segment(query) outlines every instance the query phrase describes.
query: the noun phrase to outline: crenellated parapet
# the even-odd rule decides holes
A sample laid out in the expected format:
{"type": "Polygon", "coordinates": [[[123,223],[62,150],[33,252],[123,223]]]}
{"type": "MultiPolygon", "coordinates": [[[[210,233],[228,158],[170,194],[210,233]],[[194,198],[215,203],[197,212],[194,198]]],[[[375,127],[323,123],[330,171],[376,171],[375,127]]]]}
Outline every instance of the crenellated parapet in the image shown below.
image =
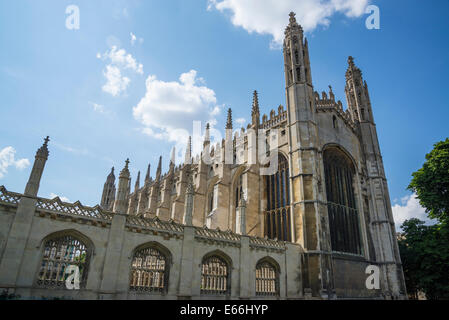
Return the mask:
{"type": "Polygon", "coordinates": [[[354,133],[356,133],[356,125],[352,118],[351,114],[349,110],[344,110],[341,100],[335,101],[335,96],[332,90],[332,86],[329,86],[330,90],[328,95],[324,90],[320,96],[315,90],[314,95],[315,103],[317,112],[335,112],[354,133]]]}
{"type": "Polygon", "coordinates": [[[284,125],[287,121],[287,112],[282,105],[280,105],[277,110],[277,114],[274,109],[270,111],[269,118],[265,113],[262,117],[262,122],[261,127],[266,130],[284,125]]]}

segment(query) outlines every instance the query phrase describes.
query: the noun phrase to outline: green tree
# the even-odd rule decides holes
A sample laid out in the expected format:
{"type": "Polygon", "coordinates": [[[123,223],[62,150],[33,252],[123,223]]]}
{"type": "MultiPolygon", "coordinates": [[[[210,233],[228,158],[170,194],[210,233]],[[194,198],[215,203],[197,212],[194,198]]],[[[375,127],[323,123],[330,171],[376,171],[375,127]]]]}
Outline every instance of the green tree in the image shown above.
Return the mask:
{"type": "Polygon", "coordinates": [[[416,193],[419,199],[421,205],[425,208],[430,218],[438,219],[441,222],[449,222],[449,137],[445,141],[441,141],[434,145],[434,149],[430,153],[426,155],[426,161],[421,169],[412,174],[413,178],[408,188],[410,190],[416,193]]]}
{"type": "Polygon", "coordinates": [[[423,221],[412,219],[404,222],[402,226],[403,231],[398,241],[407,288],[410,294],[416,297],[417,291],[423,291],[429,299],[449,299],[449,176],[449,138],[434,145],[434,149],[426,156],[426,161],[422,168],[412,174],[413,177],[408,189],[416,193],[420,203],[426,210],[428,217],[440,221],[436,225],[426,226],[423,221]]]}
{"type": "Polygon", "coordinates": [[[449,225],[442,223],[431,226],[424,225],[424,222],[417,219],[411,219],[404,222],[402,226],[403,232],[398,242],[400,251],[407,288],[410,294],[416,297],[418,291],[423,291],[426,295],[428,299],[449,299],[449,225]]]}

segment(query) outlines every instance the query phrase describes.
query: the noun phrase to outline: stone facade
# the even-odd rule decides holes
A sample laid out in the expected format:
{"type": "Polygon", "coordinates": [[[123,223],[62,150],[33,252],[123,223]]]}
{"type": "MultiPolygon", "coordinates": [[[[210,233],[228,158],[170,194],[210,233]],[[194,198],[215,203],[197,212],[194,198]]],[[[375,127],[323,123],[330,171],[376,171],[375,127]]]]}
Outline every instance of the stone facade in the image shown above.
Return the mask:
{"type": "Polygon", "coordinates": [[[154,180],[150,175],[150,165],[142,187],[139,173],[132,193],[128,160],[120,173],[116,191],[114,169],[108,176],[104,187],[100,206],[92,208],[63,202],[59,199],[44,199],[37,196],[40,181],[48,155],[47,140],[39,150],[24,194],[12,193],[0,187],[0,289],[28,298],[55,297],[90,299],[185,299],[216,298],[335,299],[360,298],[401,299],[407,297],[386,179],[367,84],[350,56],[346,76],[346,94],[348,107],[345,112],[340,101],[336,102],[333,92],[319,94],[313,90],[308,44],[292,12],[285,32],[284,55],[287,107],[280,106],[260,119],[258,94],[254,92],[250,125],[233,135],[232,114],[229,109],[226,138],[220,143],[211,147],[207,125],[202,154],[192,158],[190,143],[186,152],[185,163],[176,167],[172,156],[167,174],[161,172],[161,157],[154,180]],[[79,290],[69,290],[58,280],[46,278],[67,254],[67,248],[78,248],[77,253],[69,254],[72,262],[83,271],[79,290]],[[263,154],[279,156],[279,173],[269,176],[260,174],[265,165],[253,160],[253,155],[263,154]],[[368,265],[380,267],[380,290],[368,290],[365,285],[368,265]],[[157,264],[144,264],[138,257],[144,253],[157,264]],[[267,151],[255,142],[262,136],[268,147],[267,151]]]}

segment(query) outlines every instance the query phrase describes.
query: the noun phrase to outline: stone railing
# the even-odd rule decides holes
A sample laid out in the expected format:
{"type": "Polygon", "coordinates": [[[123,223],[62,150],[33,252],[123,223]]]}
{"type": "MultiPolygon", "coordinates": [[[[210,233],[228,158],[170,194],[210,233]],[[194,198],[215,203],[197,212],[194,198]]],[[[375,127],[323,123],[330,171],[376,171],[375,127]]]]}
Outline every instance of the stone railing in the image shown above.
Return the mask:
{"type": "Polygon", "coordinates": [[[127,226],[136,229],[144,229],[157,231],[161,231],[175,233],[179,233],[179,234],[183,233],[184,227],[183,225],[174,222],[173,220],[169,221],[163,221],[156,217],[154,218],[145,218],[134,216],[127,216],[127,221],[126,219],[127,226]]]}
{"type": "Polygon", "coordinates": [[[0,186],[0,203],[10,205],[17,206],[22,196],[21,194],[8,191],[7,190],[4,186],[0,186]]]}
{"type": "Polygon", "coordinates": [[[206,240],[213,240],[222,242],[235,243],[239,243],[241,238],[241,236],[237,234],[236,234],[229,230],[227,231],[222,231],[218,229],[210,229],[206,227],[200,228],[196,227],[198,228],[195,228],[195,237],[199,239],[206,240]]]}
{"type": "Polygon", "coordinates": [[[87,218],[93,218],[95,219],[111,221],[114,213],[103,210],[100,206],[90,207],[84,206],[78,201],[73,204],[62,202],[59,197],[55,197],[57,198],[51,199],[37,198],[36,209],[39,211],[53,212],[60,213],[73,216],[79,216],[87,218]]]}
{"type": "Polygon", "coordinates": [[[278,241],[264,238],[252,237],[250,239],[250,247],[254,248],[258,248],[275,250],[284,251],[285,249],[285,243],[282,241],[278,241]]]}
{"type": "MultiPolygon", "coordinates": [[[[36,210],[45,213],[53,213],[97,220],[102,220],[107,223],[111,223],[114,213],[104,210],[98,206],[93,207],[83,206],[79,201],[73,204],[63,202],[57,197],[53,199],[37,198],[36,210]]],[[[168,232],[174,234],[182,234],[184,230],[184,225],[177,223],[172,220],[168,221],[161,220],[157,217],[153,218],[146,218],[135,216],[126,216],[126,225],[132,229],[137,230],[149,230],[159,232],[168,232]]],[[[242,236],[231,231],[222,231],[218,229],[210,229],[206,227],[195,227],[195,238],[204,241],[216,241],[233,245],[239,245],[242,236]]],[[[285,242],[255,237],[250,237],[250,247],[260,249],[264,249],[281,251],[285,250],[285,242]]],[[[0,203],[8,205],[17,206],[23,194],[7,191],[4,186],[0,186],[0,203]]]]}

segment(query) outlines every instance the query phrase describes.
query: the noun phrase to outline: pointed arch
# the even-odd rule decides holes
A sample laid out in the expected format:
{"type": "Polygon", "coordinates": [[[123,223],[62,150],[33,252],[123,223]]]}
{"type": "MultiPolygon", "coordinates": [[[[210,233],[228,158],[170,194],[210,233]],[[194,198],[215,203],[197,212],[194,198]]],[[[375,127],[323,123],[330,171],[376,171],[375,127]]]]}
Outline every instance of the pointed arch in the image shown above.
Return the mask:
{"type": "Polygon", "coordinates": [[[76,266],[78,271],[80,288],[85,288],[88,274],[91,257],[94,251],[94,245],[90,238],[78,231],[73,229],[68,229],[51,233],[42,239],[40,243],[41,251],[40,265],[36,277],[36,286],[43,287],[61,289],[66,289],[66,280],[69,275],[65,270],[70,266],[76,266]]]}
{"type": "Polygon", "coordinates": [[[291,231],[292,225],[290,211],[290,172],[288,158],[283,153],[279,152],[278,155],[278,169],[275,174],[269,176],[265,176],[265,183],[266,197],[267,201],[264,216],[265,214],[265,223],[264,232],[265,236],[271,239],[276,239],[286,241],[291,241],[291,231]]]}
{"type": "Polygon", "coordinates": [[[343,147],[332,144],[323,149],[323,157],[324,175],[326,190],[330,237],[332,250],[338,252],[361,255],[363,252],[361,240],[361,236],[359,212],[356,199],[354,183],[357,172],[355,162],[348,152],[343,147]]]}
{"type": "Polygon", "coordinates": [[[279,279],[280,273],[280,267],[276,260],[268,256],[266,256],[258,261],[256,265],[255,275],[256,279],[256,296],[279,296],[280,290],[280,283],[279,279]]]}
{"type": "Polygon", "coordinates": [[[215,250],[203,256],[201,267],[201,295],[224,295],[229,296],[231,293],[231,281],[232,259],[221,250],[215,250]]]}
{"type": "Polygon", "coordinates": [[[129,281],[129,290],[136,292],[156,292],[164,294],[168,290],[170,266],[173,260],[169,249],[157,242],[153,241],[142,244],[135,248],[132,252],[129,281]]]}

